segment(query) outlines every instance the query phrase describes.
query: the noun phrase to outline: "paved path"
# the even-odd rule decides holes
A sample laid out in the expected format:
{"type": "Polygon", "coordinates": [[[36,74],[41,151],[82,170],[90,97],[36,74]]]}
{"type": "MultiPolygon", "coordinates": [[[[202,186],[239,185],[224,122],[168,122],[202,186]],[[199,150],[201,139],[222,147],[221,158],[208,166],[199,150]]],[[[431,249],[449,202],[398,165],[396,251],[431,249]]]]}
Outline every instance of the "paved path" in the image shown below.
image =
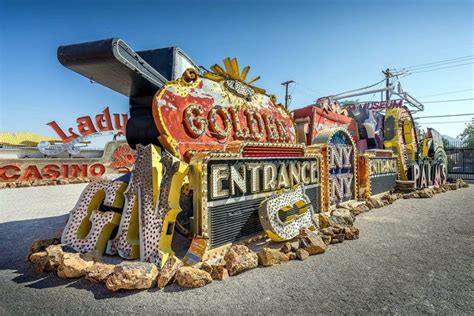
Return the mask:
{"type": "Polygon", "coordinates": [[[202,289],[185,290],[172,286],[160,291],[156,289],[142,292],[126,292],[110,293],[101,285],[82,280],[61,280],[47,273],[36,274],[24,260],[28,247],[34,239],[47,238],[63,226],[66,212],[73,207],[84,185],[27,188],[0,190],[0,314],[37,313],[146,313],[171,312],[226,313],[295,313],[302,312],[337,313],[346,312],[367,313],[474,313],[473,283],[474,272],[474,186],[421,200],[400,200],[387,207],[375,210],[357,217],[356,226],[361,229],[361,239],[332,246],[326,254],[311,257],[303,262],[295,261],[275,267],[254,269],[222,282],[217,281],[202,289]]]}

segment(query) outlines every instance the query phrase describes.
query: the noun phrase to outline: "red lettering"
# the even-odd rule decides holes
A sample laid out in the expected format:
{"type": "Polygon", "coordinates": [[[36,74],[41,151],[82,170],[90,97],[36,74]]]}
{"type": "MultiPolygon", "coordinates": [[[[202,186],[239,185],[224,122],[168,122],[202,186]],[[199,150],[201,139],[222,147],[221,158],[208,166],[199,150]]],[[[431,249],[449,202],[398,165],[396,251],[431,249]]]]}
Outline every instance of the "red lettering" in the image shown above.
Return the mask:
{"type": "Polygon", "coordinates": [[[96,115],[95,120],[97,127],[100,131],[112,131],[113,129],[112,122],[109,109],[107,106],[103,111],[103,114],[96,115]],[[105,122],[105,126],[104,124],[105,122]]]}
{"type": "Polygon", "coordinates": [[[43,175],[46,179],[50,179],[52,180],[57,179],[60,175],[59,166],[54,164],[47,164],[49,165],[45,165],[42,171],[43,175]]]}
{"type": "Polygon", "coordinates": [[[127,114],[122,114],[121,117],[122,115],[123,124],[120,123],[120,114],[114,114],[114,125],[116,130],[118,130],[125,131],[126,123],[127,125],[128,118],[127,114]]]}
{"type": "Polygon", "coordinates": [[[67,165],[62,165],[61,167],[61,171],[63,178],[69,178],[69,166],[67,165]]]}
{"type": "Polygon", "coordinates": [[[20,174],[19,174],[21,170],[20,168],[14,165],[5,165],[7,166],[0,167],[0,181],[13,181],[17,180],[20,176],[20,174]],[[14,171],[14,174],[13,172],[9,175],[6,173],[10,170],[10,171],[14,171]]]}
{"type": "Polygon", "coordinates": [[[31,177],[32,179],[33,180],[41,180],[42,178],[42,177],[36,165],[31,165],[27,167],[25,171],[21,177],[21,180],[25,181],[30,180],[31,177]]]}
{"type": "Polygon", "coordinates": [[[87,177],[87,164],[84,164],[80,166],[76,164],[73,164],[71,167],[71,177],[78,177],[78,172],[80,177],[87,177]]]}
{"type": "Polygon", "coordinates": [[[106,170],[104,165],[97,163],[95,164],[90,166],[89,169],[89,173],[93,176],[98,177],[102,176],[105,172],[105,170],[106,170]]]}
{"type": "Polygon", "coordinates": [[[84,117],[80,117],[76,120],[79,133],[82,135],[89,135],[97,132],[91,119],[89,116],[82,116],[84,117]]]}
{"type": "Polygon", "coordinates": [[[71,141],[80,136],[72,131],[74,130],[71,128],[70,127],[68,131],[72,134],[69,136],[67,136],[55,121],[53,121],[46,124],[51,127],[52,127],[54,131],[58,134],[58,136],[62,139],[63,143],[66,143],[71,141]]]}

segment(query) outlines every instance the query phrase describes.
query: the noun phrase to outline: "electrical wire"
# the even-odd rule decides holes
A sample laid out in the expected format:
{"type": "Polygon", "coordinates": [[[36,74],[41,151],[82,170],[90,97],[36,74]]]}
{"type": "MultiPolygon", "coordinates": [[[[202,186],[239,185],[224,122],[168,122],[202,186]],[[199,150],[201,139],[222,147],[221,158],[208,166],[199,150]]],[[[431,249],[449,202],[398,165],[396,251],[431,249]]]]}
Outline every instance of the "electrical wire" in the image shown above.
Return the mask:
{"type": "Polygon", "coordinates": [[[374,84],[360,88],[352,90],[347,91],[333,95],[330,97],[334,97],[349,93],[358,91],[363,90],[370,88],[371,88],[378,85],[386,80],[385,78],[379,81],[374,84]]]}
{"type": "Polygon", "coordinates": [[[444,67],[437,68],[425,70],[419,71],[409,72],[409,75],[420,73],[429,72],[439,70],[451,68],[463,66],[468,65],[474,64],[474,60],[473,62],[461,64],[448,66],[444,67]]]}
{"type": "Polygon", "coordinates": [[[446,121],[444,122],[418,122],[416,123],[425,125],[429,124],[443,124],[460,123],[470,123],[473,121],[446,121]]]}
{"type": "Polygon", "coordinates": [[[454,102],[465,101],[474,100],[474,98],[467,98],[465,99],[459,99],[445,100],[429,101],[424,101],[421,103],[439,103],[454,102]]]}
{"type": "Polygon", "coordinates": [[[449,59],[433,62],[420,64],[416,65],[408,66],[406,67],[396,68],[393,70],[405,70],[415,68],[423,67],[431,65],[433,68],[436,64],[437,67],[439,64],[452,63],[457,62],[461,62],[465,60],[466,59],[470,59],[474,58],[474,55],[468,55],[466,56],[449,59]]]}
{"type": "Polygon", "coordinates": [[[452,114],[442,115],[426,116],[415,117],[414,119],[430,118],[447,117],[465,116],[474,115],[474,113],[467,113],[463,114],[452,114]]]}
{"type": "Polygon", "coordinates": [[[435,94],[419,97],[422,98],[426,98],[430,97],[443,95],[452,94],[463,92],[471,91],[474,90],[474,89],[466,89],[462,90],[459,90],[447,92],[435,94]]]}

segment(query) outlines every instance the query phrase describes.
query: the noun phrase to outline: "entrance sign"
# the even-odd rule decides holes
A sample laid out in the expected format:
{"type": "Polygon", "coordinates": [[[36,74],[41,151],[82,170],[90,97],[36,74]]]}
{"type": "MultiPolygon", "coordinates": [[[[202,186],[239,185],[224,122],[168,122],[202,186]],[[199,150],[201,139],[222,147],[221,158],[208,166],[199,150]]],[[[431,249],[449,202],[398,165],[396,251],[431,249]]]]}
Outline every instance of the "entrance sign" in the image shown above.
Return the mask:
{"type": "Polygon", "coordinates": [[[359,172],[358,176],[359,184],[359,191],[360,197],[367,199],[373,195],[388,192],[395,188],[396,181],[398,178],[398,163],[397,159],[390,150],[370,150],[365,152],[365,154],[359,155],[359,172]]]}
{"type": "MultiPolygon", "coordinates": [[[[302,145],[278,145],[266,144],[261,148],[265,151],[273,150],[273,155],[265,157],[252,157],[247,154],[247,147],[251,152],[260,144],[251,143],[243,145],[239,151],[234,153],[216,152],[197,154],[191,161],[191,167],[194,172],[194,192],[203,192],[194,196],[194,212],[198,235],[209,238],[209,249],[216,248],[250,236],[261,234],[263,230],[259,217],[259,210],[263,201],[269,197],[292,188],[296,185],[304,184],[304,193],[301,188],[294,192],[300,192],[299,198],[303,200],[305,205],[298,204],[301,211],[309,207],[305,204],[310,203],[315,211],[319,212],[321,207],[320,192],[321,179],[320,174],[320,154],[304,151],[302,155],[287,157],[287,150],[293,147],[304,149],[302,145]]],[[[299,221],[306,226],[308,221],[299,221]]]]}

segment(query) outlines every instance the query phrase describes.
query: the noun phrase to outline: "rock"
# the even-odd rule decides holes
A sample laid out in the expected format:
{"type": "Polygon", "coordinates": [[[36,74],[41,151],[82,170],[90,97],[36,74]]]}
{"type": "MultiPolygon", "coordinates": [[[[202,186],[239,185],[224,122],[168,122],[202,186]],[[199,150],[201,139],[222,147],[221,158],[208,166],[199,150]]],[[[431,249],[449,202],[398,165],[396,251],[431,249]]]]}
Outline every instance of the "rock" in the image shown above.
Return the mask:
{"type": "Polygon", "coordinates": [[[465,188],[469,187],[469,184],[467,183],[462,179],[458,179],[457,182],[458,188],[465,188]]]}
{"type": "Polygon", "coordinates": [[[332,236],[323,234],[322,233],[321,237],[325,244],[328,245],[330,244],[332,240],[332,236]]]}
{"type": "Polygon", "coordinates": [[[87,268],[91,267],[95,262],[91,260],[89,261],[83,259],[81,254],[77,253],[63,253],[63,255],[57,271],[58,277],[63,278],[78,278],[84,275],[87,268]]]}
{"type": "Polygon", "coordinates": [[[457,183],[449,183],[448,186],[450,190],[457,190],[458,188],[458,187],[457,183]]]}
{"type": "Polygon", "coordinates": [[[319,223],[319,227],[321,228],[325,228],[329,226],[330,226],[329,221],[329,216],[331,216],[327,213],[323,213],[318,213],[314,215],[314,216],[318,218],[319,223]]]}
{"type": "Polygon", "coordinates": [[[443,192],[443,189],[441,187],[437,186],[433,188],[433,191],[436,193],[434,194],[439,194],[443,192]]]}
{"type": "Polygon", "coordinates": [[[69,184],[69,180],[63,179],[58,179],[57,181],[56,179],[56,183],[62,185],[69,184]]]}
{"type": "Polygon", "coordinates": [[[298,249],[296,252],[296,257],[300,260],[302,261],[308,258],[309,257],[309,253],[306,250],[302,249],[298,249]]]}
{"type": "Polygon", "coordinates": [[[210,263],[203,262],[199,268],[204,271],[208,272],[210,275],[212,272],[212,265],[208,264],[210,263]]]}
{"type": "Polygon", "coordinates": [[[58,238],[52,238],[50,239],[36,240],[31,244],[27,258],[28,260],[31,255],[35,253],[44,251],[48,246],[52,245],[56,245],[60,243],[60,239],[58,238]]]}
{"type": "Polygon", "coordinates": [[[344,241],[345,236],[344,232],[343,234],[334,234],[334,236],[332,236],[331,243],[332,244],[340,243],[344,241]]]}
{"type": "Polygon", "coordinates": [[[59,245],[51,245],[47,247],[46,247],[45,251],[47,252],[48,258],[48,263],[45,268],[46,268],[46,271],[55,271],[59,266],[61,262],[62,258],[64,254],[62,247],[59,245]]]}
{"type": "Polygon", "coordinates": [[[380,200],[376,198],[372,197],[370,197],[367,202],[367,204],[371,204],[372,208],[379,208],[383,207],[383,202],[380,200]]]}
{"type": "Polygon", "coordinates": [[[295,252],[291,252],[287,254],[290,261],[291,260],[295,260],[297,257],[295,252]]]}
{"type": "Polygon", "coordinates": [[[275,264],[280,264],[281,262],[285,262],[289,261],[289,260],[288,256],[284,253],[280,252],[279,250],[268,248],[263,248],[258,254],[258,263],[263,266],[271,266],[275,264]]]}
{"type": "Polygon", "coordinates": [[[101,262],[102,260],[102,253],[97,250],[93,250],[93,251],[88,252],[82,255],[82,258],[85,260],[97,262],[101,262]]]}
{"type": "MultiPolygon", "coordinates": [[[[159,288],[163,288],[173,280],[177,271],[183,266],[183,262],[179,259],[174,256],[168,260],[165,265],[161,270],[158,276],[157,281],[157,287],[159,288]]],[[[211,270],[212,272],[212,267],[211,270]]]]}
{"type": "Polygon", "coordinates": [[[423,188],[425,189],[422,189],[418,191],[417,192],[420,198],[429,198],[433,197],[434,194],[432,190],[428,188],[423,188]]]}
{"type": "Polygon", "coordinates": [[[49,271],[48,270],[47,266],[49,265],[48,255],[46,251],[39,251],[41,252],[36,252],[30,255],[29,257],[29,261],[34,264],[37,272],[49,271]]]}
{"type": "Polygon", "coordinates": [[[344,239],[347,240],[351,240],[358,239],[359,237],[359,229],[353,226],[351,227],[345,227],[344,230],[344,239]]]}
{"type": "Polygon", "coordinates": [[[213,280],[219,280],[221,281],[228,278],[229,276],[228,270],[224,266],[214,265],[216,266],[212,266],[212,271],[211,276],[213,280]]]}
{"type": "Polygon", "coordinates": [[[286,254],[287,254],[292,251],[292,246],[290,242],[285,242],[281,248],[280,247],[280,251],[286,254]]]}
{"type": "Polygon", "coordinates": [[[147,289],[152,287],[156,284],[156,280],[158,275],[158,270],[155,264],[151,263],[134,261],[135,262],[123,262],[115,266],[113,273],[108,278],[106,282],[106,287],[112,291],[116,291],[119,289],[147,289]]]}
{"type": "Polygon", "coordinates": [[[305,250],[311,255],[317,254],[325,252],[327,247],[323,240],[314,232],[306,228],[302,228],[298,237],[300,241],[300,248],[304,249],[305,250]]]}
{"type": "Polygon", "coordinates": [[[290,244],[291,242],[291,251],[294,252],[299,249],[300,242],[298,238],[295,238],[297,239],[291,241],[290,244]]]}
{"type": "Polygon", "coordinates": [[[342,208],[338,208],[340,209],[336,209],[331,212],[331,216],[329,218],[329,222],[331,226],[336,225],[349,225],[349,226],[353,225],[355,218],[348,209],[342,208]]]}
{"type": "Polygon", "coordinates": [[[225,256],[224,259],[226,263],[226,267],[230,276],[234,275],[246,270],[256,268],[258,265],[258,258],[257,254],[253,252],[243,245],[233,245],[229,250],[225,256]]]}
{"type": "Polygon", "coordinates": [[[371,211],[370,210],[370,208],[365,203],[361,203],[361,204],[354,206],[350,211],[352,215],[357,216],[363,213],[371,211]]]}
{"type": "Polygon", "coordinates": [[[202,287],[212,282],[212,277],[208,272],[192,267],[185,266],[187,267],[181,267],[176,273],[175,277],[175,281],[179,286],[187,288],[195,288],[202,287]]]}
{"type": "Polygon", "coordinates": [[[391,204],[397,200],[397,195],[393,194],[386,194],[380,199],[384,202],[388,202],[386,203],[391,204]]]}
{"type": "Polygon", "coordinates": [[[92,266],[88,267],[85,269],[84,274],[85,278],[90,281],[95,282],[105,283],[108,277],[113,273],[115,266],[116,265],[98,262],[94,262],[92,266]]]}
{"type": "Polygon", "coordinates": [[[7,182],[6,187],[10,188],[14,188],[18,185],[14,182],[9,182],[11,183],[8,183],[7,182]]]}

